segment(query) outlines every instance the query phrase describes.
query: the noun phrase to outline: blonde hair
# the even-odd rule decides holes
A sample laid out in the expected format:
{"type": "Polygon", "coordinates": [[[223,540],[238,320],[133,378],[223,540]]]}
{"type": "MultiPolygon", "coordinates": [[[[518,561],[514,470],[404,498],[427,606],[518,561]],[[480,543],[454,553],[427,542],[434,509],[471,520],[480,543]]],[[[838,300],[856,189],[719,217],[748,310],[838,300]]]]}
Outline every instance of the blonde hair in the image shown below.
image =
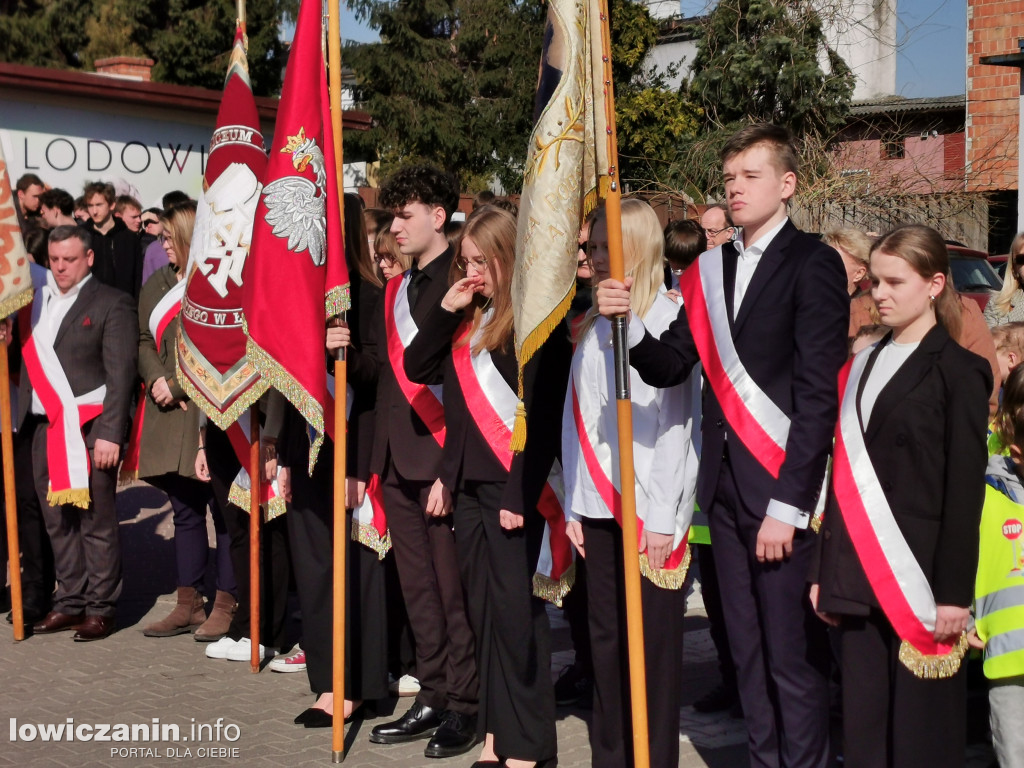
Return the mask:
{"type": "MultiPolygon", "coordinates": [[[[389,256],[393,262],[398,263],[404,272],[411,268],[411,256],[402,253],[399,248],[396,237],[389,227],[378,230],[374,240],[374,257],[380,253],[389,256]]],[[[375,272],[382,284],[386,281],[374,258],[373,260],[375,272]]]]}
{"type": "Polygon", "coordinates": [[[842,228],[827,232],[821,237],[824,243],[844,252],[867,269],[869,265],[869,258],[873,240],[863,232],[854,228],[842,228]]]}
{"type": "Polygon", "coordinates": [[[483,349],[494,351],[507,348],[513,337],[513,312],[511,292],[512,276],[515,264],[516,220],[509,212],[490,204],[485,204],[475,209],[466,221],[461,230],[450,272],[450,283],[453,284],[466,276],[458,266],[462,252],[462,245],[468,237],[487,260],[487,268],[492,278],[493,294],[489,300],[477,293],[466,311],[471,318],[471,328],[469,334],[456,347],[464,345],[468,339],[472,339],[480,325],[485,311],[490,304],[494,309],[493,317],[484,329],[480,339],[472,348],[472,354],[477,354],[483,349]]]}
{"type": "Polygon", "coordinates": [[[993,328],[991,332],[994,344],[997,351],[1003,350],[1015,353],[1019,359],[1024,359],[1024,322],[1011,322],[993,328]]]}
{"type": "Polygon", "coordinates": [[[1002,316],[1009,313],[1012,307],[1013,294],[1019,289],[1024,289],[1017,275],[1017,270],[1014,264],[1014,258],[1024,252],[1024,231],[1016,235],[1011,243],[1010,252],[1004,275],[1003,285],[999,292],[991,299],[1002,316]]]}
{"type": "Polygon", "coordinates": [[[945,242],[935,230],[923,225],[907,224],[895,228],[875,241],[870,253],[881,252],[903,259],[918,275],[927,280],[940,273],[946,276],[945,284],[940,294],[934,297],[934,309],[937,322],[942,325],[952,339],[959,340],[962,323],[962,304],[951,279],[949,257],[945,242]]]}
{"type": "MultiPolygon", "coordinates": [[[[636,198],[622,199],[621,210],[623,258],[625,274],[634,278],[630,293],[630,307],[633,313],[641,319],[645,317],[653,305],[664,283],[664,254],[665,240],[661,225],[656,214],[649,204],[636,198]]],[[[580,341],[592,327],[597,317],[596,286],[593,306],[584,317],[573,337],[575,342],[580,341]]],[[[593,221],[591,231],[607,216],[602,207],[593,221]]]]}
{"type": "Polygon", "coordinates": [[[188,262],[191,242],[196,214],[196,203],[190,201],[176,205],[164,211],[160,218],[160,222],[164,229],[166,236],[170,239],[178,262],[177,269],[184,270],[188,262]]]}

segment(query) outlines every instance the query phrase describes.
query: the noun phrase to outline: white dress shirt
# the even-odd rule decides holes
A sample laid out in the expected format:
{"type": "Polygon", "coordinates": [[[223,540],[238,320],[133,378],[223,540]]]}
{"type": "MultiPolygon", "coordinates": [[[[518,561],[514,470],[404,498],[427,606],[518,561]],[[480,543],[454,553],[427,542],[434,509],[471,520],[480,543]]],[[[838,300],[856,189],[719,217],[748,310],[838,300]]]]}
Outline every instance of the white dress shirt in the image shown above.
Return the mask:
{"type": "MultiPolygon", "coordinates": [[[[91,273],[87,274],[82,280],[65,293],[61,292],[55,281],[51,272],[47,272],[46,284],[41,291],[42,305],[38,321],[33,329],[33,335],[42,334],[36,338],[41,338],[48,344],[52,345],[62,322],[76,301],[81,289],[92,277],[91,273]]],[[[33,387],[31,413],[36,415],[45,416],[45,410],[34,388],[33,387]]]]}
{"type": "Polygon", "coordinates": [[[734,289],[733,313],[733,320],[737,316],[742,302],[761,257],[770,244],[789,219],[785,217],[778,224],[756,241],[748,246],[744,246],[744,231],[739,229],[734,240],[734,244],[738,254],[736,274],[734,289]]]}
{"type": "MultiPolygon", "coordinates": [[[[699,453],[700,387],[701,376],[699,366],[683,384],[664,389],[653,387],[643,382],[635,371],[630,370],[630,379],[634,437],[634,464],[636,480],[636,510],[647,531],[676,536],[681,542],[683,521],[688,519],[694,505],[699,453]]],[[[618,431],[615,401],[614,362],[610,320],[599,316],[574,351],[569,388],[563,413],[562,454],[565,489],[565,514],[570,521],[582,518],[611,518],[612,514],[597,488],[583,458],[573,408],[572,388],[575,384],[584,420],[594,428],[588,434],[591,445],[600,463],[609,470],[609,480],[619,490],[618,431]]],[[[656,334],[665,330],[678,314],[678,306],[663,293],[658,295],[645,318],[656,334]]]]}

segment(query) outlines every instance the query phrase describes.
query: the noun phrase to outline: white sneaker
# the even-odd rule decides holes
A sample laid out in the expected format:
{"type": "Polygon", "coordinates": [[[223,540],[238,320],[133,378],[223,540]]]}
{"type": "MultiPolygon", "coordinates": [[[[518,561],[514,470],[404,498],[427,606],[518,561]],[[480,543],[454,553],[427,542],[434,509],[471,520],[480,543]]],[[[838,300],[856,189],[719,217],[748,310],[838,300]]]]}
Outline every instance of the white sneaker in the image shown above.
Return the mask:
{"type": "MultiPolygon", "coordinates": [[[[247,637],[243,637],[228,649],[226,656],[228,660],[241,662],[250,661],[251,657],[251,639],[247,637]]],[[[268,657],[273,657],[277,653],[272,649],[267,649],[262,643],[259,646],[258,658],[261,661],[268,657]]]]}
{"type": "Polygon", "coordinates": [[[207,645],[205,651],[206,657],[213,659],[226,659],[230,650],[238,643],[225,635],[220,639],[207,645]]]}
{"type": "Polygon", "coordinates": [[[414,696],[420,692],[420,685],[418,679],[410,675],[406,674],[396,681],[389,675],[389,692],[400,697],[414,696]]]}
{"type": "Polygon", "coordinates": [[[306,654],[300,647],[296,647],[296,652],[288,656],[279,655],[269,662],[268,667],[272,671],[285,673],[306,671],[306,654]]]}

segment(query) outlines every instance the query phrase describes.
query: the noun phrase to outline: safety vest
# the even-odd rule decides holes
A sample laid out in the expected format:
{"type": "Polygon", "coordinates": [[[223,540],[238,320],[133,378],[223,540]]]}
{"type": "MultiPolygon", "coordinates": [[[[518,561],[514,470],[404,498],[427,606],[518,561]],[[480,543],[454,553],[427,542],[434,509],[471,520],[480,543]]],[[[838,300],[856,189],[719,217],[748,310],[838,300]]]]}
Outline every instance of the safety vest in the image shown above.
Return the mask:
{"type": "Polygon", "coordinates": [[[986,642],[984,672],[989,679],[996,679],[1024,675],[1024,505],[1017,504],[997,489],[986,485],[986,496],[980,525],[980,553],[975,589],[976,625],[979,637],[986,642]]]}

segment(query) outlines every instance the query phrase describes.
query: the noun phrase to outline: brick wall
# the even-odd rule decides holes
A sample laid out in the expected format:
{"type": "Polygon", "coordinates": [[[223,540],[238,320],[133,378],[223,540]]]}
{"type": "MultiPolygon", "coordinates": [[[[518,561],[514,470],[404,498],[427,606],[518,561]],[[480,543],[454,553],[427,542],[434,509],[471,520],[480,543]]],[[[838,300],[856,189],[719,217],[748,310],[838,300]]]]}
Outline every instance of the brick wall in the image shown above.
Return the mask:
{"type": "Polygon", "coordinates": [[[97,73],[145,81],[151,81],[151,71],[155,61],[150,58],[119,56],[94,60],[94,65],[97,73]]]}
{"type": "Polygon", "coordinates": [[[967,11],[967,118],[966,129],[967,191],[1015,190],[1017,186],[1018,130],[1020,79],[1019,70],[1009,67],[979,65],[979,57],[1018,53],[1018,38],[1024,37],[1024,0],[969,0],[967,11]]]}

